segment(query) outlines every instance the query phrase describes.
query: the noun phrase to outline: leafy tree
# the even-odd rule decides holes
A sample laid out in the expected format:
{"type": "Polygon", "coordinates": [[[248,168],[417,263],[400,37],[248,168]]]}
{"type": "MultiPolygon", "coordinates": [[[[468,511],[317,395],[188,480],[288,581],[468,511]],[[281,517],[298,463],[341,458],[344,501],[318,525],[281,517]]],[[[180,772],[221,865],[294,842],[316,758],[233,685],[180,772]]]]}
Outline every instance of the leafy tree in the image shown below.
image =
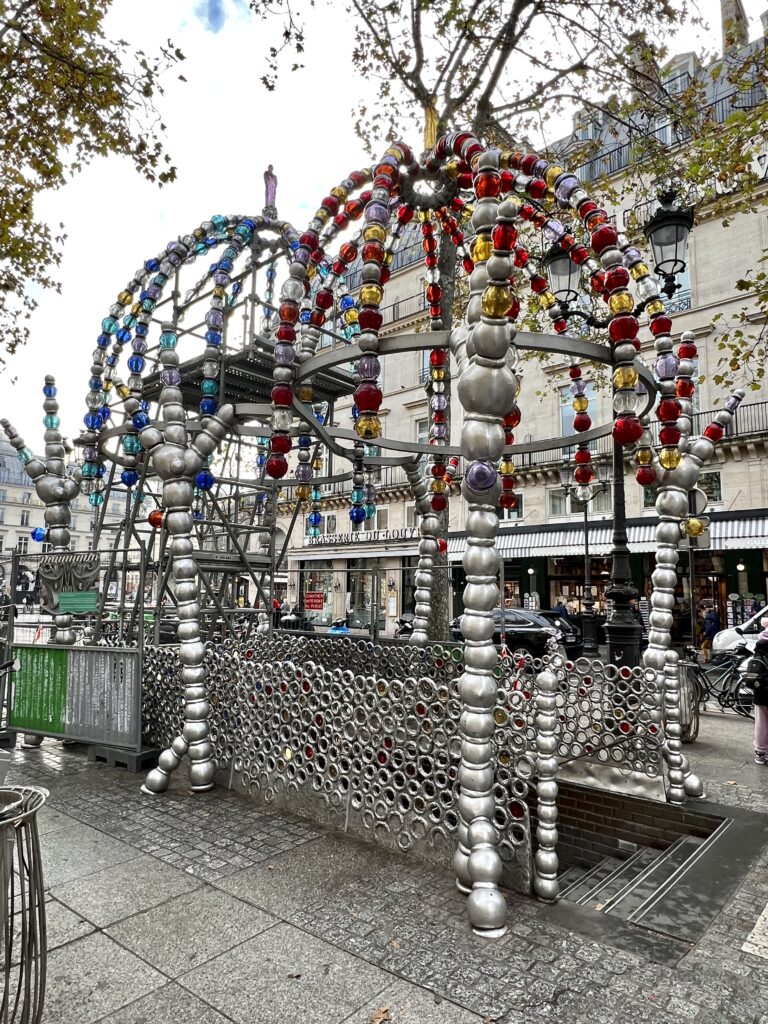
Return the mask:
{"type": "Polygon", "coordinates": [[[51,226],[35,217],[35,198],[40,192],[59,188],[94,158],[114,153],[127,154],[144,177],[161,185],[175,179],[176,171],[159,137],[165,129],[154,101],[163,91],[160,81],[166,71],[185,57],[170,41],[154,55],[132,49],[125,41],[107,39],[103,22],[112,0],[23,0],[14,4],[0,0],[0,269],[0,324],[5,352],[12,353],[28,336],[27,322],[36,305],[35,293],[42,288],[58,288],[54,276],[64,238],[63,225],[51,226]]]}

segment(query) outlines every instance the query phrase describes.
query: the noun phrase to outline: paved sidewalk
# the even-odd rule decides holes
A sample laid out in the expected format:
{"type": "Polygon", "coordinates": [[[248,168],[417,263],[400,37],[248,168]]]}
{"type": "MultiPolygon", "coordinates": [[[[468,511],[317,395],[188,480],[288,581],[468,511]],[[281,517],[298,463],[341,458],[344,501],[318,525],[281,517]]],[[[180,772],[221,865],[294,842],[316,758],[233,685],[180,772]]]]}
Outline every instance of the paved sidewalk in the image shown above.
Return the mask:
{"type": "MultiPolygon", "coordinates": [[[[491,1020],[500,1024],[673,1024],[695,1019],[696,1024],[768,1024],[768,959],[741,950],[768,901],[767,850],[700,941],[675,963],[660,964],[611,944],[609,928],[599,941],[567,930],[548,906],[511,894],[509,935],[499,942],[485,942],[471,934],[450,875],[285,815],[270,815],[232,792],[190,795],[180,777],[162,798],[142,797],[136,776],[86,762],[83,752],[46,741],[40,751],[16,751],[8,782],[44,785],[52,795],[40,818],[46,884],[50,955],[44,1024],[255,1024],[482,1024],[491,1020]]],[[[711,799],[768,813],[768,768],[753,765],[749,721],[707,714],[692,752],[711,799]]]]}

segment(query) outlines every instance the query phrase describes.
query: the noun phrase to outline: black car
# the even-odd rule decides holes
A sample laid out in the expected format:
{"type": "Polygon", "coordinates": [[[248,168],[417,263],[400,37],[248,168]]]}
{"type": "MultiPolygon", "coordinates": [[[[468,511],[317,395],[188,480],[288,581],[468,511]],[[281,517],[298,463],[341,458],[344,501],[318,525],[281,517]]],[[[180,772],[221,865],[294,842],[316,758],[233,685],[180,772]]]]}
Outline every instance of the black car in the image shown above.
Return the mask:
{"type": "MultiPolygon", "coordinates": [[[[520,609],[505,609],[505,638],[508,649],[514,653],[520,651],[540,657],[547,653],[547,644],[549,640],[554,639],[560,642],[560,631],[536,611],[520,609]]],[[[501,611],[497,607],[493,612],[495,625],[494,644],[501,645],[501,611]]],[[[449,626],[451,638],[455,640],[463,640],[460,625],[460,616],[451,621],[449,626]]]]}
{"type": "Polygon", "coordinates": [[[582,637],[580,628],[567,617],[554,610],[539,610],[537,614],[545,619],[561,633],[562,637],[561,642],[569,657],[579,656],[582,646],[582,637]]]}

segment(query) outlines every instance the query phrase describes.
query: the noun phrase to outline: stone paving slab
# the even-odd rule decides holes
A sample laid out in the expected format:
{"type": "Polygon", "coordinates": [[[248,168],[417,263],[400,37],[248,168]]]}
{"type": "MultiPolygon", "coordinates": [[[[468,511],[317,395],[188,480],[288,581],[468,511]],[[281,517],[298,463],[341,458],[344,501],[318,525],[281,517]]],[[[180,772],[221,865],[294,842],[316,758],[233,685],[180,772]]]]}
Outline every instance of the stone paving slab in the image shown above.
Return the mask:
{"type": "Polygon", "coordinates": [[[200,883],[185,873],[146,855],[138,857],[53,888],[52,893],[58,900],[101,928],[162,903],[169,899],[198,888],[200,883]]]}
{"type": "Polygon", "coordinates": [[[172,982],[146,996],[100,1019],[98,1024],[231,1024],[231,1018],[223,1015],[174,982],[172,982]]]}
{"type": "Polygon", "coordinates": [[[321,1021],[325,1024],[341,1024],[349,1015],[388,988],[392,979],[384,972],[286,924],[281,924],[242,944],[204,966],[179,978],[179,983],[201,996],[241,1024],[305,1024],[309,1021],[321,1021]]]}
{"type": "Polygon", "coordinates": [[[76,821],[73,826],[42,835],[40,839],[44,883],[48,890],[68,882],[109,868],[119,863],[135,859],[141,854],[135,848],[76,821]]]}
{"type": "Polygon", "coordinates": [[[364,1006],[357,1009],[345,1020],[343,1024],[369,1024],[378,1015],[383,1024],[484,1024],[483,1018],[443,999],[420,987],[401,981],[396,981],[379,993],[364,1006]]]}
{"type": "Polygon", "coordinates": [[[164,984],[167,980],[150,966],[100,933],[95,933],[53,951],[48,958],[48,980],[42,1024],[94,1024],[107,1014],[164,984]]]}
{"type": "Polygon", "coordinates": [[[126,919],[107,929],[108,935],[171,977],[176,977],[207,962],[277,923],[276,919],[229,895],[208,886],[199,891],[178,896],[158,906],[126,919]]]}

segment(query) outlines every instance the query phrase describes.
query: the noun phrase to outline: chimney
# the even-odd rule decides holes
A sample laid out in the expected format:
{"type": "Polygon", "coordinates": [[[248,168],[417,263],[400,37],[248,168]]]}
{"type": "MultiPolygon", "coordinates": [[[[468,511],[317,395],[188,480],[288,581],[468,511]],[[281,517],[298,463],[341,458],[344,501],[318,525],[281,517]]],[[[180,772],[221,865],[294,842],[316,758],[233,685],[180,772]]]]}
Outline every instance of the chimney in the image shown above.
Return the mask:
{"type": "Polygon", "coordinates": [[[748,21],[742,0],[720,0],[723,55],[747,45],[749,38],[748,21]]]}

